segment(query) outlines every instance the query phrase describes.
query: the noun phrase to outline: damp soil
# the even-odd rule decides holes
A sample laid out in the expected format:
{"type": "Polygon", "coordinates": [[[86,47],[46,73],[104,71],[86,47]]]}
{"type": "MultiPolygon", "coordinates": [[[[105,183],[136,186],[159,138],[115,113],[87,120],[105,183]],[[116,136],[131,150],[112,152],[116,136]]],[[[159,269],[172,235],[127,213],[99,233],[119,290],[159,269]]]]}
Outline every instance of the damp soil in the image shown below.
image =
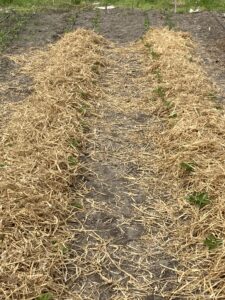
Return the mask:
{"type": "MultiPolygon", "coordinates": [[[[175,276],[171,270],[176,264],[171,257],[165,256],[163,250],[153,237],[152,244],[146,237],[150,235],[157,237],[158,229],[154,224],[148,229],[144,222],[146,211],[150,216],[152,203],[159,197],[169,197],[165,190],[161,195],[155,194],[154,182],[148,179],[157,176],[150,166],[146,169],[139,163],[137,153],[145,153],[150,156],[155,146],[144,142],[145,128],[151,126],[152,118],[147,112],[142,112],[138,105],[146,94],[149,87],[139,80],[144,76],[139,54],[132,52],[128,45],[140,38],[149,27],[173,26],[175,30],[181,30],[189,32],[197,44],[196,54],[201,56],[204,69],[220,89],[218,100],[222,102],[225,98],[225,19],[222,14],[205,12],[194,14],[167,15],[156,11],[145,12],[140,10],[124,9],[116,9],[107,11],[85,10],[61,11],[44,11],[32,14],[20,29],[17,36],[8,46],[0,57],[0,103],[21,101],[33,91],[31,79],[20,72],[19,66],[9,58],[11,54],[24,54],[32,49],[40,49],[60,38],[66,32],[81,27],[93,29],[117,45],[107,50],[106,54],[112,63],[105,71],[100,82],[106,96],[97,104],[95,115],[91,119],[92,127],[90,131],[91,141],[86,150],[87,155],[83,158],[90,171],[85,183],[89,192],[84,200],[85,212],[80,213],[79,218],[80,233],[76,235],[73,247],[81,261],[84,259],[85,263],[74,287],[84,299],[97,299],[101,300],[118,299],[133,299],[160,300],[164,299],[159,294],[160,283],[173,282],[175,276]],[[116,74],[117,80],[112,82],[116,74]]],[[[169,290],[174,287],[169,284],[165,286],[169,290]]]]}

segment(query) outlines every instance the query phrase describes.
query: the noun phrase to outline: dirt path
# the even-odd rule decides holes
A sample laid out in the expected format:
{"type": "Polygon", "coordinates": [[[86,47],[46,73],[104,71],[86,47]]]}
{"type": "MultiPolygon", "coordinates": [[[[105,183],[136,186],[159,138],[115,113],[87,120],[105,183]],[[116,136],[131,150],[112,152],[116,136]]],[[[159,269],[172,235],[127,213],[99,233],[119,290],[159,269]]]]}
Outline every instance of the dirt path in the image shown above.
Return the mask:
{"type": "Polygon", "coordinates": [[[84,200],[85,212],[81,214],[80,219],[81,225],[80,232],[76,237],[74,248],[77,252],[77,265],[81,267],[75,291],[81,291],[81,299],[138,299],[159,300],[164,298],[156,295],[166,281],[168,285],[165,289],[171,288],[170,282],[173,276],[165,267],[173,267],[174,263],[172,259],[165,256],[160,244],[161,238],[157,225],[150,219],[155,213],[152,207],[154,201],[159,197],[163,198],[162,191],[156,191],[155,186],[157,179],[156,170],[153,170],[148,161],[149,156],[153,155],[154,145],[148,140],[147,135],[154,121],[148,110],[143,110],[143,101],[146,101],[150,86],[144,79],[143,66],[141,62],[142,54],[131,47],[122,48],[113,46],[106,54],[111,64],[106,68],[101,84],[106,95],[99,101],[96,116],[91,119],[92,128],[91,135],[92,141],[88,150],[89,156],[86,161],[86,166],[92,171],[86,186],[91,191],[84,200]]]}

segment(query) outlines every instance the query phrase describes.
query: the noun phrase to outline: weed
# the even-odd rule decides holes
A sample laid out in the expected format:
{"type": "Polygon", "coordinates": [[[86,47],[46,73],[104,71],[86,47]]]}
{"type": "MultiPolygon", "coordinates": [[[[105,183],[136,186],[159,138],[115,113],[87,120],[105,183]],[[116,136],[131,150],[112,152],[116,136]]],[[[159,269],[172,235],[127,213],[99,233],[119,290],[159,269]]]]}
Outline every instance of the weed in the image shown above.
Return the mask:
{"type": "Polygon", "coordinates": [[[72,16],[68,17],[67,22],[68,22],[67,29],[66,27],[65,32],[68,32],[72,30],[76,24],[77,19],[78,17],[78,13],[74,14],[76,15],[70,15],[72,16]]]}
{"type": "Polygon", "coordinates": [[[44,293],[37,297],[36,300],[53,300],[53,295],[49,292],[45,292],[47,293],[44,293]]]}
{"type": "Polygon", "coordinates": [[[4,163],[0,163],[0,169],[5,168],[7,165],[4,163]]]}
{"type": "Polygon", "coordinates": [[[78,161],[76,157],[72,156],[69,156],[68,158],[68,162],[70,166],[74,166],[77,165],[78,161]]]}
{"type": "Polygon", "coordinates": [[[73,202],[71,205],[76,208],[79,209],[83,209],[83,207],[81,203],[77,202],[73,202]]]}
{"type": "Polygon", "coordinates": [[[145,47],[148,48],[151,55],[153,59],[158,59],[160,56],[161,55],[154,50],[152,45],[148,43],[145,43],[145,47]]]}
{"type": "Polygon", "coordinates": [[[92,24],[95,31],[99,31],[100,23],[100,12],[97,8],[95,16],[92,21],[92,24]]]}
{"type": "MultiPolygon", "coordinates": [[[[164,87],[160,86],[159,86],[153,90],[153,94],[154,94],[156,98],[160,98],[167,109],[169,110],[174,107],[174,103],[170,101],[165,99],[166,93],[166,89],[164,87]]],[[[170,118],[174,118],[177,117],[177,113],[176,112],[172,112],[169,116],[170,118]]]]}
{"type": "Polygon", "coordinates": [[[177,117],[177,113],[176,112],[172,112],[169,116],[169,118],[176,118],[177,117]]]}
{"type": "Polygon", "coordinates": [[[169,109],[171,109],[174,105],[174,103],[170,101],[162,99],[165,106],[169,109]]]}
{"type": "Polygon", "coordinates": [[[171,13],[167,11],[165,13],[165,26],[167,26],[170,30],[174,28],[175,27],[175,23],[173,22],[171,13]]]}
{"type": "Polygon", "coordinates": [[[162,99],[164,99],[166,94],[166,92],[165,88],[161,87],[163,86],[159,86],[153,90],[153,93],[158,97],[162,99]]]}
{"type": "Polygon", "coordinates": [[[85,131],[85,133],[89,131],[89,127],[88,123],[82,120],[80,122],[81,127],[82,125],[83,131],[84,133],[85,131]]]}
{"type": "Polygon", "coordinates": [[[153,59],[158,59],[160,56],[160,54],[155,51],[152,49],[151,48],[150,53],[153,59]]]}
{"type": "Polygon", "coordinates": [[[187,195],[187,199],[190,203],[195,205],[199,207],[200,208],[202,208],[210,203],[210,199],[209,198],[208,193],[204,192],[194,192],[194,193],[188,196],[187,195]]]}
{"type": "Polygon", "coordinates": [[[79,112],[79,113],[83,115],[84,116],[85,116],[87,111],[85,106],[81,106],[81,108],[80,106],[78,110],[79,112]]]}
{"type": "Polygon", "coordinates": [[[218,110],[223,110],[223,106],[220,104],[218,104],[214,107],[218,110]]]}
{"type": "Polygon", "coordinates": [[[1,24],[0,33],[0,52],[4,51],[6,47],[10,44],[10,42],[17,38],[18,34],[20,31],[25,25],[28,19],[28,14],[22,13],[13,13],[15,14],[9,13],[11,14],[3,14],[3,20],[6,20],[1,24]]]}
{"type": "Polygon", "coordinates": [[[69,142],[70,147],[74,148],[75,149],[79,148],[81,144],[80,140],[75,139],[71,139],[69,142]]]}
{"type": "Polygon", "coordinates": [[[196,163],[194,162],[181,162],[180,165],[181,169],[182,169],[187,172],[194,172],[195,170],[196,163]]]}
{"type": "Polygon", "coordinates": [[[217,100],[217,95],[213,92],[209,92],[211,93],[207,93],[209,94],[207,95],[210,100],[215,100],[213,101],[217,100]]]}
{"type": "Polygon", "coordinates": [[[90,96],[88,92],[83,92],[82,90],[81,95],[81,96],[84,100],[88,100],[90,96]]]}
{"type": "Polygon", "coordinates": [[[208,247],[209,250],[212,250],[222,245],[223,242],[224,241],[218,238],[213,234],[210,234],[204,241],[204,245],[208,247]]]}
{"type": "Polygon", "coordinates": [[[136,3],[136,7],[139,8],[141,7],[141,0],[137,0],[136,3]]]}
{"type": "Polygon", "coordinates": [[[159,84],[160,83],[162,82],[162,77],[161,73],[159,69],[157,69],[153,71],[153,73],[156,77],[159,84]]]}
{"type": "Polygon", "coordinates": [[[82,0],[71,0],[71,4],[77,5],[81,4],[82,0]]]}
{"type": "Polygon", "coordinates": [[[100,74],[99,70],[99,66],[97,65],[92,65],[91,70],[95,73],[99,75],[100,74]]]}
{"type": "Polygon", "coordinates": [[[144,21],[144,25],[146,32],[148,30],[150,26],[150,22],[148,17],[146,14],[144,21]]]}
{"type": "Polygon", "coordinates": [[[64,255],[68,253],[69,249],[66,245],[63,245],[61,249],[63,254],[64,255]]]}

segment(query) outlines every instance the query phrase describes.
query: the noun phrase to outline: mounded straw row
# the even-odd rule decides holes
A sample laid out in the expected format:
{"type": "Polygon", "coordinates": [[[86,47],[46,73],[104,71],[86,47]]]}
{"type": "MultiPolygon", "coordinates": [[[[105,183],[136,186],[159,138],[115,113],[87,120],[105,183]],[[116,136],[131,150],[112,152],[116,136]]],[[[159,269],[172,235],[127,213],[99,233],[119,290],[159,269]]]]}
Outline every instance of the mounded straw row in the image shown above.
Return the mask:
{"type": "Polygon", "coordinates": [[[96,98],[102,95],[97,85],[98,73],[105,60],[102,56],[102,49],[106,42],[94,33],[80,29],[73,33],[66,34],[61,40],[44,51],[34,52],[28,58],[16,57],[15,60],[25,62],[23,70],[33,78],[35,86],[34,93],[23,102],[10,107],[11,111],[10,119],[1,133],[1,144],[0,148],[1,158],[0,170],[1,182],[0,191],[1,223],[0,230],[1,252],[0,299],[7,299],[42,299],[76,299],[76,295],[71,295],[67,288],[71,282],[67,269],[68,265],[72,266],[73,259],[69,255],[69,243],[73,237],[73,229],[67,222],[76,220],[76,211],[81,205],[79,201],[83,189],[80,180],[83,171],[79,159],[80,151],[85,141],[84,133],[88,125],[82,119],[96,98]]]}
{"type": "Polygon", "coordinates": [[[145,52],[148,58],[146,65],[146,76],[152,86],[151,100],[148,102],[153,115],[158,119],[154,126],[154,130],[149,131],[149,140],[154,142],[156,150],[152,162],[161,177],[158,188],[163,187],[170,195],[169,199],[160,201],[154,205],[158,214],[157,219],[166,237],[165,248],[168,252],[177,262],[176,272],[178,277],[177,289],[169,293],[163,292],[173,299],[209,299],[225,299],[225,283],[224,279],[225,249],[223,241],[225,229],[224,217],[225,209],[224,203],[225,173],[225,116],[223,107],[216,100],[217,89],[212,85],[203,71],[199,60],[195,55],[195,47],[188,34],[170,31],[166,29],[161,30],[155,29],[147,33],[140,46],[145,52]],[[201,196],[206,199],[203,205],[201,196]]]}

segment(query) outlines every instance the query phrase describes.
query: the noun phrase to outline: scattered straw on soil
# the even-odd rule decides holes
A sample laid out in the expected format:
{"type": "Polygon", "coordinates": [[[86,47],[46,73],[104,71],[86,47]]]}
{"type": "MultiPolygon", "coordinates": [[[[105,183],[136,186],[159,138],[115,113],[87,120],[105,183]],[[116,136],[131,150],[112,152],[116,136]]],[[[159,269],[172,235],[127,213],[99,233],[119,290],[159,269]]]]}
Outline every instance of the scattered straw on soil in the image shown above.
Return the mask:
{"type": "MultiPolygon", "coordinates": [[[[74,223],[76,211],[83,205],[79,201],[82,190],[80,179],[83,171],[79,159],[80,150],[85,141],[84,136],[88,124],[84,123],[83,118],[92,102],[101,95],[97,82],[99,69],[105,63],[102,54],[102,49],[106,42],[102,38],[91,32],[80,29],[73,33],[67,34],[58,42],[44,51],[32,53],[24,66],[24,72],[29,74],[33,78],[35,85],[34,93],[22,103],[10,106],[11,113],[10,118],[5,128],[1,129],[1,142],[0,151],[1,155],[0,168],[1,183],[0,188],[1,225],[0,230],[1,254],[0,299],[78,299],[75,292],[71,296],[69,290],[70,276],[66,268],[77,268],[72,264],[73,258],[69,256],[69,242],[73,236],[73,227],[68,224],[71,219],[74,223]]],[[[17,57],[15,60],[25,62],[27,58],[17,57]]]]}
{"type": "MultiPolygon", "coordinates": [[[[29,57],[29,63],[25,63],[24,71],[33,77],[36,91],[24,102],[10,107],[12,112],[6,127],[1,129],[0,193],[1,209],[1,283],[0,294],[3,299],[36,299],[44,293],[49,300],[52,294],[54,299],[91,299],[89,287],[93,296],[98,295],[100,288],[106,287],[110,299],[138,299],[155,294],[165,296],[170,299],[225,299],[224,268],[224,209],[223,200],[224,178],[224,137],[225,117],[223,108],[214,101],[216,90],[207,78],[194,54],[194,46],[188,34],[156,29],[148,32],[140,42],[124,49],[110,48],[105,40],[91,32],[79,30],[66,36],[46,51],[36,52],[29,57]],[[121,186],[115,189],[115,198],[103,199],[111,202],[86,198],[87,211],[83,216],[82,222],[76,219],[76,211],[82,207],[82,195],[85,191],[79,179],[84,170],[79,160],[79,153],[85,141],[84,133],[88,125],[83,118],[94,100],[101,99],[102,93],[98,77],[102,67],[107,63],[104,56],[106,48],[114,64],[105,78],[104,102],[98,103],[101,110],[106,106],[102,115],[96,118],[96,126],[104,125],[103,135],[96,136],[97,147],[102,145],[102,152],[96,147],[91,155],[95,162],[107,161],[108,167],[116,167],[119,172],[121,186]],[[109,213],[109,221],[115,220],[116,227],[110,229],[122,229],[114,236],[108,236],[104,226],[98,230],[94,221],[96,213],[109,213]],[[74,231],[83,243],[77,253],[81,257],[72,257],[69,247],[74,231]],[[141,228],[140,236],[134,241],[127,238],[120,242],[121,235],[135,225],[141,228]],[[104,143],[106,134],[113,133],[120,137],[118,149],[104,143]],[[138,169],[130,175],[127,168],[132,164],[138,169]],[[168,258],[176,262],[176,269],[168,264],[168,258]],[[131,197],[131,204],[126,202],[125,193],[131,197]],[[162,257],[165,263],[161,270],[159,264],[163,265],[162,257]]],[[[24,62],[24,58],[18,56],[15,60],[24,62]]]]}
{"type": "Polygon", "coordinates": [[[178,262],[176,270],[178,277],[177,288],[168,294],[163,292],[172,299],[221,299],[225,299],[225,283],[224,278],[225,250],[223,241],[225,229],[224,219],[225,157],[225,147],[224,143],[225,135],[225,116],[223,107],[216,102],[216,88],[210,83],[202,69],[199,60],[194,55],[194,46],[189,36],[185,33],[174,32],[166,29],[160,30],[156,29],[148,32],[139,46],[145,51],[147,60],[146,65],[146,75],[152,87],[152,92],[144,106],[148,105],[153,114],[158,120],[155,124],[153,130],[149,131],[149,139],[155,143],[155,149],[152,164],[157,169],[161,179],[158,188],[164,186],[170,196],[167,200],[155,202],[154,208],[158,212],[157,221],[161,226],[163,236],[167,236],[164,247],[173,258],[178,262]]]}

